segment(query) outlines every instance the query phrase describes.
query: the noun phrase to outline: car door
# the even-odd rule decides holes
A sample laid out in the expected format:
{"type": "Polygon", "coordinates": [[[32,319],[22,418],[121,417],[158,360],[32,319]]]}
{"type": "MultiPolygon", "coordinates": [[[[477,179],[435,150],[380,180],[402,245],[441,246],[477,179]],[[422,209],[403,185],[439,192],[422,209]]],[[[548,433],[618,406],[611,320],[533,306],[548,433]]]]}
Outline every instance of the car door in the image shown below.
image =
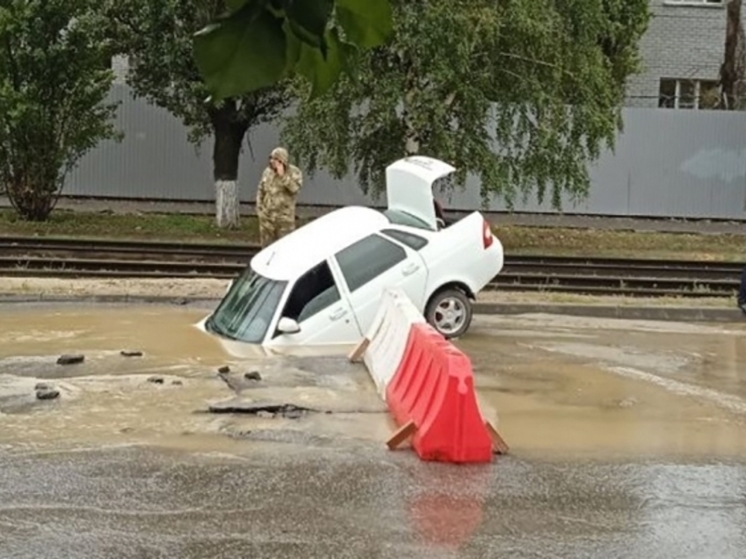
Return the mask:
{"type": "Polygon", "coordinates": [[[300,331],[293,334],[286,334],[275,331],[267,345],[274,346],[305,345],[329,345],[357,343],[362,336],[349,302],[344,296],[332,272],[328,261],[324,261],[299,278],[290,291],[280,316],[293,319],[300,325],[300,331]]]}
{"type": "Polygon", "coordinates": [[[372,234],[349,246],[336,254],[335,259],[346,285],[351,306],[361,331],[365,334],[374,319],[385,288],[395,287],[402,289],[421,312],[425,304],[424,298],[428,272],[423,260],[416,251],[377,234],[372,234]]]}

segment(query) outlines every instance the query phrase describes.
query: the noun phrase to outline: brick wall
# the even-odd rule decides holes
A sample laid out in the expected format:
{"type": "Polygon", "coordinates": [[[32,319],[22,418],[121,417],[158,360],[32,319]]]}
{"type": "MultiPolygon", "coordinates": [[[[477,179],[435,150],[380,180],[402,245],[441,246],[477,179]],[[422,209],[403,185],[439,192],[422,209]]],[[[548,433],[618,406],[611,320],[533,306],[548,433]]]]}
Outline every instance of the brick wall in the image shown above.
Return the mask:
{"type": "Polygon", "coordinates": [[[650,0],[651,18],[647,32],[641,41],[642,72],[628,80],[628,98],[627,105],[637,107],[657,107],[659,83],[660,78],[718,80],[724,51],[727,0],[719,4],[676,3],[669,0],[650,0]]]}
{"type": "Polygon", "coordinates": [[[129,65],[127,56],[116,56],[112,58],[112,69],[115,75],[114,83],[120,85],[125,83],[126,77],[128,71],[129,65]]]}

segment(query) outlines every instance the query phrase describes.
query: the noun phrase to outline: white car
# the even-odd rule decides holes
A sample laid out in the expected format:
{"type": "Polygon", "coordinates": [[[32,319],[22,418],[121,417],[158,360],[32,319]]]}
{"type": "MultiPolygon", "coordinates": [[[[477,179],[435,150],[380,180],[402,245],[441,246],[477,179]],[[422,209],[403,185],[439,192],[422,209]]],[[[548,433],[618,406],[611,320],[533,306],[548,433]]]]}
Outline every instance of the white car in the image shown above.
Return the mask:
{"type": "Polygon", "coordinates": [[[267,346],[355,344],[366,334],[377,312],[383,289],[396,286],[403,290],[435,329],[448,338],[462,336],[469,327],[472,315],[472,299],[503,269],[503,247],[482,215],[476,211],[448,226],[442,226],[436,218],[432,189],[433,182],[455,171],[450,165],[432,158],[417,156],[396,161],[386,169],[387,211],[355,206],[337,209],[303,226],[259,252],[240,276],[235,279],[218,307],[201,325],[206,331],[237,341],[267,346]]]}

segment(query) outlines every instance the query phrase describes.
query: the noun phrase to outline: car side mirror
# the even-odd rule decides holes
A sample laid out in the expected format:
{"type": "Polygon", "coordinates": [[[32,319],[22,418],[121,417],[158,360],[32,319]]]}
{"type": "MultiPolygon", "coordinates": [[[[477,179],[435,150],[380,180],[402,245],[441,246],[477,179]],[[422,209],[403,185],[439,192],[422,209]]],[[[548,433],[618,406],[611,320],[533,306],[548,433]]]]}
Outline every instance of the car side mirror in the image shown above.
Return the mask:
{"type": "Polygon", "coordinates": [[[278,324],[278,331],[284,334],[294,334],[300,332],[301,330],[300,326],[297,321],[286,317],[282,317],[278,324]]]}

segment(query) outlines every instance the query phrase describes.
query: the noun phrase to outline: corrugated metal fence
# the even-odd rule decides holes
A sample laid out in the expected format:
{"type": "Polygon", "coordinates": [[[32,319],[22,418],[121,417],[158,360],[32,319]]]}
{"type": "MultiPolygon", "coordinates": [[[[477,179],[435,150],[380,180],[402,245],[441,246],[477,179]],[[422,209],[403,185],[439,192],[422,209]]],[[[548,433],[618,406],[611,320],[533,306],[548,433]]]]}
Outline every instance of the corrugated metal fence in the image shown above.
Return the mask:
{"type": "MultiPolygon", "coordinates": [[[[592,187],[588,198],[576,204],[565,200],[564,212],[597,215],[717,218],[746,218],[746,113],[630,108],[624,110],[625,129],[618,139],[615,154],[607,153],[591,168],[592,187]]],[[[167,112],[130,96],[127,86],[115,85],[110,97],[122,100],[117,123],[126,136],[122,143],[105,142],[85,157],[67,181],[65,195],[201,201],[213,200],[211,153],[212,141],[206,142],[199,151],[187,142],[185,128],[167,112]]],[[[239,178],[242,201],[253,201],[257,183],[269,151],[278,143],[277,127],[264,126],[254,131],[242,158],[239,178]]],[[[338,182],[322,172],[311,178],[307,176],[299,202],[309,204],[367,204],[373,201],[362,194],[351,176],[338,182]]],[[[479,183],[472,179],[463,191],[454,192],[445,202],[451,209],[475,209],[480,207],[479,183]]],[[[516,211],[554,213],[547,201],[541,206],[530,198],[525,204],[516,204],[516,211]]],[[[494,199],[489,209],[500,211],[506,207],[499,199],[494,199]]]]}

